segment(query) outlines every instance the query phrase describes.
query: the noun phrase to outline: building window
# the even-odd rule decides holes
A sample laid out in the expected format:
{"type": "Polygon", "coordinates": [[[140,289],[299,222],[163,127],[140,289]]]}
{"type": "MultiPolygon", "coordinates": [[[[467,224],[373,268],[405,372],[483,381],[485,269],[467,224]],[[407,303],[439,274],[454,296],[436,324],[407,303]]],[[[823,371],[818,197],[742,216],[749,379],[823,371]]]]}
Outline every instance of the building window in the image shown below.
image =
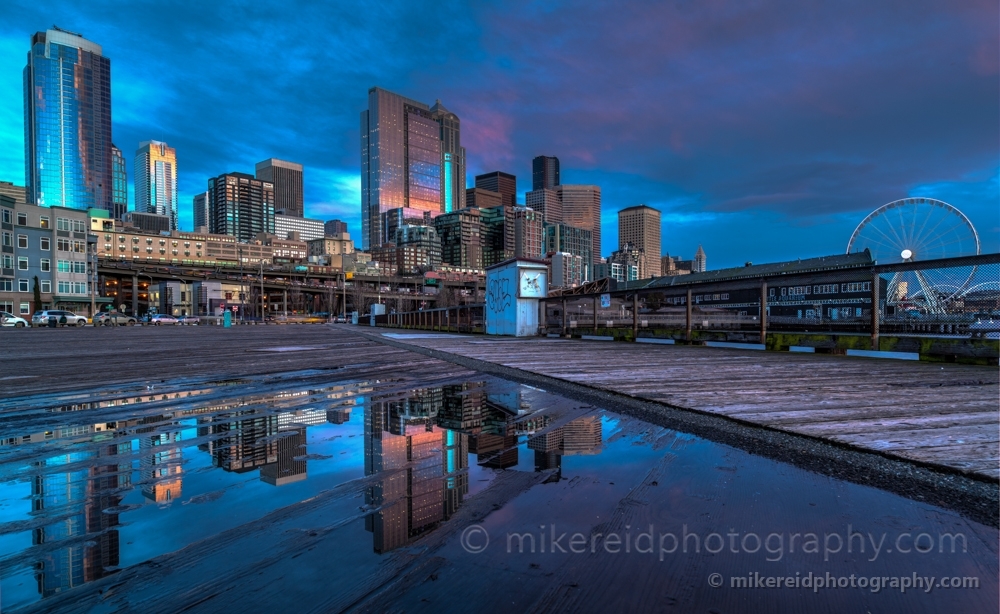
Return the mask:
{"type": "Polygon", "coordinates": [[[42,280],[40,283],[40,291],[43,293],[51,293],[51,281],[47,280],[42,280]]]}
{"type": "Polygon", "coordinates": [[[23,235],[19,234],[17,237],[17,247],[20,249],[28,249],[28,239],[27,235],[23,235]]]}
{"type": "Polygon", "coordinates": [[[40,259],[40,265],[41,271],[46,272],[51,271],[51,263],[50,259],[40,259]]]}
{"type": "Polygon", "coordinates": [[[29,283],[27,279],[18,279],[18,292],[29,292],[29,283]]]}
{"type": "Polygon", "coordinates": [[[24,271],[28,270],[28,257],[18,257],[18,270],[24,270],[24,271]]]}
{"type": "Polygon", "coordinates": [[[57,220],[57,227],[56,227],[58,231],[70,231],[70,220],[67,218],[58,217],[57,220]]]}
{"type": "Polygon", "coordinates": [[[21,315],[26,315],[30,314],[30,304],[26,302],[22,302],[19,306],[19,310],[21,315]]]}
{"type": "Polygon", "coordinates": [[[2,212],[2,219],[3,223],[11,223],[12,219],[10,210],[6,209],[5,208],[2,212]]]}
{"type": "Polygon", "coordinates": [[[9,232],[2,232],[2,245],[6,247],[13,247],[13,234],[9,232]]]}
{"type": "Polygon", "coordinates": [[[27,220],[27,216],[26,213],[20,212],[18,213],[17,214],[17,224],[22,226],[26,226],[28,224],[27,220]]]}
{"type": "Polygon", "coordinates": [[[13,268],[13,257],[9,255],[2,255],[2,268],[10,269],[13,268]]]}
{"type": "Polygon", "coordinates": [[[45,229],[49,229],[50,227],[50,218],[47,216],[40,216],[39,227],[45,229]]]}
{"type": "Polygon", "coordinates": [[[72,248],[72,242],[67,239],[57,238],[57,251],[64,251],[69,252],[72,248]]]}
{"type": "Polygon", "coordinates": [[[40,249],[43,251],[51,251],[51,239],[48,237],[40,237],[40,249]]]}
{"type": "Polygon", "coordinates": [[[146,241],[147,245],[152,245],[153,241],[151,238],[147,238],[146,241]]]}

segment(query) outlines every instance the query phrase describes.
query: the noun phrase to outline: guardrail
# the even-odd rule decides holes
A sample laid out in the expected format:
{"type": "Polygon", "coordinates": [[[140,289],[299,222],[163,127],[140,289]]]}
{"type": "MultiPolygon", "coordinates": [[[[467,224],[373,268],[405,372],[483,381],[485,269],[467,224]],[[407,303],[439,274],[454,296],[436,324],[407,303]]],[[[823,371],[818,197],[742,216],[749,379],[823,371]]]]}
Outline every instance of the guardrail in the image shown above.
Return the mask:
{"type": "MultiPolygon", "coordinates": [[[[458,306],[378,315],[374,317],[375,326],[395,328],[449,332],[474,333],[483,333],[485,329],[485,304],[468,304],[458,306]]],[[[366,323],[362,317],[361,324],[366,323]]]]}

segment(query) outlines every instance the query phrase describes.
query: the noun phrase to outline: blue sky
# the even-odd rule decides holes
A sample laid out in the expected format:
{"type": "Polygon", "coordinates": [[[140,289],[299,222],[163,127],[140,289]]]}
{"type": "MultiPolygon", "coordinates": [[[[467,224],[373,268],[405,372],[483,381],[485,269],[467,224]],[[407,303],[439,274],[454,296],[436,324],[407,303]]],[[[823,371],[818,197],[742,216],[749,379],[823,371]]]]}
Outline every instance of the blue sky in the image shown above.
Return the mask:
{"type": "Polygon", "coordinates": [[[877,206],[907,195],[933,196],[957,206],[977,225],[985,251],[1000,252],[1000,10],[995,2],[671,2],[381,2],[372,4],[297,2],[82,2],[9,0],[0,6],[0,179],[24,184],[22,71],[31,34],[56,24],[101,44],[112,63],[113,138],[130,164],[140,140],[159,139],[178,149],[181,227],[191,226],[191,198],[212,176],[231,171],[253,172],[255,162],[274,156],[305,164],[307,216],[346,219],[355,238],[359,235],[359,115],[374,84],[431,104],[437,99],[461,118],[470,175],[499,169],[516,174],[521,193],[530,188],[531,157],[544,153],[561,158],[563,183],[592,183],[603,187],[603,255],[617,247],[617,210],[643,202],[663,211],[663,252],[690,258],[702,243],[711,268],[840,253],[858,222],[877,206]]]}

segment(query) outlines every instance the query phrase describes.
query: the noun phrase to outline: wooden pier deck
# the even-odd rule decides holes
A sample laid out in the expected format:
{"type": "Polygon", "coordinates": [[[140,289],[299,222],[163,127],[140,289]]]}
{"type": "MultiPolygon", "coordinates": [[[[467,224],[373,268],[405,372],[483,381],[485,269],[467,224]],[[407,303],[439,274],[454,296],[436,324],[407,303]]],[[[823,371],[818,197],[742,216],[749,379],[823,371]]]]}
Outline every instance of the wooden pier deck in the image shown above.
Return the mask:
{"type": "Polygon", "coordinates": [[[428,348],[683,408],[723,416],[784,431],[825,439],[862,449],[947,468],[994,481],[1000,479],[1000,378],[995,367],[859,358],[829,355],[783,353],[688,346],[669,346],[560,339],[521,339],[424,333],[389,332],[377,333],[406,344],[428,348]]]}

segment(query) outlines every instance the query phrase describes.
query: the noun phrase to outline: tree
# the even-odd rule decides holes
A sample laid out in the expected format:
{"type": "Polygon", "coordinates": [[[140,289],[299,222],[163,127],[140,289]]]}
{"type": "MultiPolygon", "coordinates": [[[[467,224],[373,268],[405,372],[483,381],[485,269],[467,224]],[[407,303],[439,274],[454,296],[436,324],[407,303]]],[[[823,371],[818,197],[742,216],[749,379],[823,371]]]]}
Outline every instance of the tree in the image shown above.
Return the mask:
{"type": "Polygon", "coordinates": [[[33,312],[41,310],[42,305],[40,288],[38,276],[34,276],[33,281],[34,284],[33,289],[33,293],[34,307],[33,312]]]}

